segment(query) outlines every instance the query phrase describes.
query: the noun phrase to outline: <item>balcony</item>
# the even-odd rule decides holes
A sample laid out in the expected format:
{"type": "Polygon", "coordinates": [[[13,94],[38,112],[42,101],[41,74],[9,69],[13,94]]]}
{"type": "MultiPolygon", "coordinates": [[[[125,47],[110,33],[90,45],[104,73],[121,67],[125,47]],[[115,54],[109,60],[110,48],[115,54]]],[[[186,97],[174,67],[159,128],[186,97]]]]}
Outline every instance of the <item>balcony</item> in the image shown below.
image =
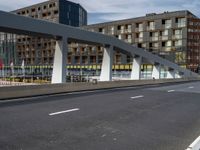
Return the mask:
{"type": "Polygon", "coordinates": [[[168,52],[173,50],[174,49],[170,46],[171,47],[162,47],[161,51],[163,51],[168,52]]]}
{"type": "Polygon", "coordinates": [[[129,29],[125,29],[125,33],[131,33],[132,31],[130,27],[129,29]]]}
{"type": "Polygon", "coordinates": [[[169,24],[165,24],[164,27],[166,29],[168,29],[172,27],[172,24],[170,22],[169,24]]]}
{"type": "Polygon", "coordinates": [[[88,55],[88,51],[83,51],[82,50],[81,55],[87,56],[88,55]]]}
{"type": "Polygon", "coordinates": [[[155,30],[155,26],[147,26],[147,31],[150,31],[155,30]]]}
{"type": "Polygon", "coordinates": [[[159,37],[150,37],[150,41],[158,41],[159,39],[159,37]]]}
{"type": "Polygon", "coordinates": [[[182,39],[182,34],[178,34],[180,35],[173,35],[173,37],[171,38],[176,39],[182,39]]]}
{"type": "Polygon", "coordinates": [[[169,39],[168,35],[164,35],[160,37],[160,40],[168,40],[169,39]]]}
{"type": "Polygon", "coordinates": [[[177,27],[179,28],[184,27],[186,27],[186,22],[181,22],[183,23],[177,23],[177,27]]]}
{"type": "Polygon", "coordinates": [[[135,28],[135,32],[139,32],[139,28],[135,28]]]}
{"type": "Polygon", "coordinates": [[[143,42],[143,38],[136,38],[135,41],[135,43],[143,42]]]}

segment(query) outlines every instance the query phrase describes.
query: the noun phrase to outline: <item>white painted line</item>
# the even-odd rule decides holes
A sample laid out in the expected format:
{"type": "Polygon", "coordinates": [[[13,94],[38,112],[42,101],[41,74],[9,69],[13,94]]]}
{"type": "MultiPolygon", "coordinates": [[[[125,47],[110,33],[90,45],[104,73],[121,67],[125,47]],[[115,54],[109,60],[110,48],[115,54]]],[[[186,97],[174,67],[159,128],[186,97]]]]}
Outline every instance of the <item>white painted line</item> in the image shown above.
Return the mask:
{"type": "Polygon", "coordinates": [[[130,97],[131,99],[135,99],[145,97],[143,95],[139,95],[139,96],[130,97]]]}
{"type": "Polygon", "coordinates": [[[195,87],[192,86],[187,88],[192,89],[195,87]]]}
{"type": "Polygon", "coordinates": [[[186,149],[187,150],[199,150],[200,148],[200,136],[186,149]]]}
{"type": "Polygon", "coordinates": [[[166,92],[171,93],[169,92],[174,92],[176,90],[169,90],[166,92]]]}
{"type": "Polygon", "coordinates": [[[48,116],[51,116],[61,114],[71,112],[81,110],[78,108],[74,108],[76,109],[72,109],[58,112],[48,114],[50,115],[48,116]]]}

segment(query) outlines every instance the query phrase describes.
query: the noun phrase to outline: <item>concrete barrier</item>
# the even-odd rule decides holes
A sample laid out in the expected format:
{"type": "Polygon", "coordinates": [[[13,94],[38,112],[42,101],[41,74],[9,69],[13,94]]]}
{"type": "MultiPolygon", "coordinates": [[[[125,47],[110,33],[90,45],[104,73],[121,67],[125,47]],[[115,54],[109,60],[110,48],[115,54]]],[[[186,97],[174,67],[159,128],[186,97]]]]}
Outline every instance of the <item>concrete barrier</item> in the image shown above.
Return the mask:
{"type": "Polygon", "coordinates": [[[37,85],[14,86],[10,87],[0,87],[0,100],[3,100],[15,98],[20,98],[25,97],[36,96],[52,94],[65,93],[70,92],[81,91],[92,90],[105,89],[121,87],[136,86],[142,85],[161,84],[165,83],[182,82],[190,81],[195,80],[200,80],[198,79],[164,79],[160,80],[143,80],[135,81],[131,80],[125,81],[117,81],[107,82],[89,83],[75,83],[57,84],[37,85]]]}
{"type": "Polygon", "coordinates": [[[200,150],[200,136],[186,149],[187,150],[200,150]]]}

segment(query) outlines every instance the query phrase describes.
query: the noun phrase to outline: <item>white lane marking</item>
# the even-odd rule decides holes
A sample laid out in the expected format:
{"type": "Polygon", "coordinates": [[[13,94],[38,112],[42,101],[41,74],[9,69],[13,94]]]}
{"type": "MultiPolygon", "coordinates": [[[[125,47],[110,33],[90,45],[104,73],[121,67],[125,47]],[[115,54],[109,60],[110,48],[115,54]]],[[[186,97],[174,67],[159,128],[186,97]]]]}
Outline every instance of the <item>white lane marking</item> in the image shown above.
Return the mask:
{"type": "Polygon", "coordinates": [[[192,86],[187,88],[192,89],[195,87],[192,86]]]}
{"type": "Polygon", "coordinates": [[[166,92],[171,93],[169,92],[174,92],[176,90],[169,90],[166,92]]]}
{"type": "Polygon", "coordinates": [[[191,144],[190,145],[186,150],[200,149],[200,136],[191,144]]]}
{"type": "Polygon", "coordinates": [[[143,95],[139,95],[139,96],[130,97],[131,99],[135,99],[145,97],[143,95]]]}
{"type": "Polygon", "coordinates": [[[79,108],[76,108],[68,110],[58,112],[50,113],[49,116],[51,116],[65,113],[76,111],[81,110],[79,108]]]}

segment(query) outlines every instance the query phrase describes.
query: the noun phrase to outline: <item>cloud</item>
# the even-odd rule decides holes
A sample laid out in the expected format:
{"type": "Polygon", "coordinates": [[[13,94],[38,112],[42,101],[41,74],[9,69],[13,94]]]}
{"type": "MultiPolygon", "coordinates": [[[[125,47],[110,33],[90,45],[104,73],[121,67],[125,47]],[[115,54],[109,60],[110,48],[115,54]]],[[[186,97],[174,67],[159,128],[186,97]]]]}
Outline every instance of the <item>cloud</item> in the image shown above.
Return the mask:
{"type": "MultiPolygon", "coordinates": [[[[70,0],[76,3],[80,3],[88,12],[89,19],[89,23],[93,23],[109,21],[123,19],[131,18],[136,17],[143,16],[148,13],[161,13],[165,11],[187,10],[191,11],[193,13],[198,16],[200,16],[199,7],[200,9],[200,0],[70,0]]],[[[1,0],[0,3],[0,9],[3,10],[9,11],[17,9],[23,7],[31,5],[37,3],[45,1],[43,0],[1,0]]]]}

